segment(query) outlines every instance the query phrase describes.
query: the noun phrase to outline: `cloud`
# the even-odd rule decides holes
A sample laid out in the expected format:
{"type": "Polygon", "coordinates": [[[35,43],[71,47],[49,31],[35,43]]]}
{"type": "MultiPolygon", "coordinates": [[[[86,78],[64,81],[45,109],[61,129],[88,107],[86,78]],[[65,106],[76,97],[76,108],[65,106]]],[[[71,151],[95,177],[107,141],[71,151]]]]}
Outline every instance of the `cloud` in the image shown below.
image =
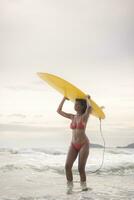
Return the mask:
{"type": "Polygon", "coordinates": [[[19,113],[14,113],[12,114],[7,115],[1,114],[0,113],[0,117],[4,117],[2,116],[12,118],[12,117],[23,118],[30,118],[28,117],[32,118],[30,117],[35,118],[41,118],[45,116],[42,114],[33,114],[27,115],[19,113]]]}
{"type": "Polygon", "coordinates": [[[38,114],[33,116],[36,118],[40,118],[45,117],[41,114],[38,114]]]}
{"type": "Polygon", "coordinates": [[[8,117],[13,117],[26,118],[27,116],[23,114],[15,114],[17,113],[8,115],[8,117]]]}
{"type": "Polygon", "coordinates": [[[40,91],[46,92],[44,91],[49,91],[48,88],[47,88],[43,85],[39,84],[41,85],[37,84],[36,85],[38,86],[32,85],[34,86],[22,85],[15,85],[5,86],[4,88],[8,90],[15,91],[37,91],[35,92],[40,91]]]}
{"type": "Polygon", "coordinates": [[[4,132],[7,131],[5,132],[9,131],[8,132],[12,131],[20,133],[18,132],[45,132],[43,133],[50,131],[60,130],[64,128],[57,127],[53,127],[37,126],[25,125],[9,124],[0,124],[0,132],[4,132]]]}
{"type": "Polygon", "coordinates": [[[26,66],[28,71],[28,65],[35,65],[35,63],[47,63],[51,66],[52,62],[60,65],[64,63],[81,64],[87,64],[91,60],[96,61],[97,59],[102,60],[109,59],[107,60],[120,59],[124,56],[132,55],[134,50],[132,45],[133,41],[133,6],[133,2],[129,0],[127,1],[109,1],[105,0],[101,1],[101,4],[95,1],[85,1],[81,2],[80,0],[76,1],[55,1],[31,1],[19,1],[19,3],[14,1],[8,1],[4,6],[4,11],[1,23],[6,25],[2,27],[4,33],[1,47],[3,52],[3,46],[5,47],[5,62],[9,67],[11,63],[17,69],[19,63],[24,63],[23,67],[26,66]],[[7,56],[9,59],[6,60],[7,56]]]}

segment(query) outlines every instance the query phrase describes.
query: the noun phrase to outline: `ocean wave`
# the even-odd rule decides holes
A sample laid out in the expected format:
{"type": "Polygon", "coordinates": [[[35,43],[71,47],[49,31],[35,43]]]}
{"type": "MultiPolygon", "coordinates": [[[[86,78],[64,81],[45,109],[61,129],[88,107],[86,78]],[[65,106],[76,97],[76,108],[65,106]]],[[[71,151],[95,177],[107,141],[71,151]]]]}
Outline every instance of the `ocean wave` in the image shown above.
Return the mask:
{"type": "MultiPolygon", "coordinates": [[[[89,174],[91,174],[95,172],[98,175],[134,175],[134,164],[130,163],[132,164],[129,164],[125,166],[119,166],[113,167],[115,166],[105,167],[103,168],[97,171],[96,172],[97,167],[95,167],[96,169],[91,168],[93,169],[92,170],[90,169],[86,169],[86,173],[89,174]]],[[[49,170],[53,170],[52,171],[61,175],[65,174],[65,171],[64,166],[58,166],[60,167],[54,166],[47,166],[48,171],[49,170]]],[[[39,172],[43,172],[47,169],[46,168],[42,167],[41,168],[33,167],[32,169],[39,172]]],[[[74,167],[73,170],[73,174],[78,175],[79,173],[77,167],[74,167]]]]}
{"type": "MultiPolygon", "coordinates": [[[[17,200],[54,200],[54,198],[49,195],[44,195],[46,196],[35,196],[37,197],[29,196],[25,197],[23,196],[18,198],[17,200]]],[[[11,198],[10,200],[12,200],[11,198]]]]}
{"type": "Polygon", "coordinates": [[[43,154],[58,155],[64,155],[67,153],[61,150],[48,149],[40,148],[29,148],[31,149],[25,148],[20,149],[14,148],[11,149],[7,148],[0,148],[0,152],[7,152],[11,154],[43,154]]]}
{"type": "Polygon", "coordinates": [[[0,171],[6,172],[9,171],[18,170],[22,170],[23,168],[24,167],[17,166],[13,164],[8,164],[4,165],[0,167],[0,171]]]}
{"type": "Polygon", "coordinates": [[[44,195],[42,196],[21,196],[18,198],[5,198],[2,200],[52,200],[56,199],[54,198],[50,195],[44,195]]]}
{"type": "MultiPolygon", "coordinates": [[[[7,152],[11,154],[43,154],[58,155],[65,155],[67,154],[67,150],[65,150],[57,148],[0,148],[0,152],[7,152]]],[[[120,154],[125,155],[134,155],[134,150],[131,151],[130,149],[119,149],[115,148],[117,149],[106,149],[105,155],[107,153],[112,155],[116,155],[120,154]]]]}
{"type": "Polygon", "coordinates": [[[42,166],[37,166],[29,164],[22,165],[20,166],[16,164],[7,164],[5,165],[4,165],[0,167],[0,171],[6,172],[16,170],[21,170],[28,169],[38,172],[44,172],[52,168],[49,166],[44,166],[46,165],[42,166]]]}
{"type": "MultiPolygon", "coordinates": [[[[0,148],[1,158],[8,161],[3,163],[1,161],[0,167],[0,171],[5,172],[17,170],[32,170],[38,172],[44,172],[50,170],[61,175],[65,173],[64,166],[64,162],[66,158],[65,151],[61,149],[56,148],[58,149],[36,148],[25,148],[21,149],[13,148],[0,148]]],[[[104,163],[101,169],[97,170],[98,167],[99,169],[98,159],[100,159],[100,152],[95,150],[94,153],[95,153],[87,163],[86,168],[86,170],[88,174],[96,172],[96,174],[106,174],[125,175],[129,175],[133,174],[134,176],[134,152],[130,150],[130,154],[128,155],[125,154],[126,150],[122,150],[116,153],[116,149],[112,150],[109,149],[105,151],[104,163]],[[117,154],[120,153],[120,155],[117,154]]],[[[73,168],[73,172],[77,174],[78,173],[77,164],[78,163],[75,163],[73,168]]],[[[129,153],[128,149],[127,152],[129,153]]]]}
{"type": "MultiPolygon", "coordinates": [[[[96,166],[93,168],[91,170],[89,166],[86,170],[87,175],[88,174],[91,174],[95,172],[96,174],[101,175],[134,175],[134,163],[127,163],[124,165],[114,166],[110,166],[108,167],[104,166],[104,167],[97,171],[96,170],[97,167],[96,166]]],[[[46,165],[38,166],[30,164],[21,165],[21,166],[14,164],[8,164],[0,167],[0,171],[6,172],[16,170],[25,170],[29,169],[36,172],[44,172],[50,170],[61,175],[65,174],[65,171],[64,166],[52,166],[46,165]]],[[[73,173],[76,174],[78,174],[78,170],[77,167],[74,167],[73,169],[73,173]]]]}
{"type": "Polygon", "coordinates": [[[67,153],[62,150],[58,150],[50,149],[52,150],[48,149],[34,148],[33,147],[33,151],[37,152],[46,153],[44,154],[58,155],[64,155],[67,153]]]}
{"type": "Polygon", "coordinates": [[[134,153],[126,150],[121,150],[117,149],[115,150],[107,150],[107,153],[113,154],[117,154],[130,155],[134,153]]]}
{"type": "Polygon", "coordinates": [[[134,175],[134,163],[124,163],[124,164],[116,166],[112,166],[106,167],[105,166],[99,171],[97,171],[97,175],[98,174],[102,175],[101,174],[105,175],[103,174],[114,175],[134,175]]]}
{"type": "MultiPolygon", "coordinates": [[[[98,169],[96,165],[94,168],[94,169],[92,168],[91,170],[90,168],[86,169],[86,173],[88,174],[92,174],[94,173],[98,175],[125,175],[123,176],[128,175],[134,175],[134,164],[131,163],[125,166],[119,166],[113,167],[115,166],[106,167],[99,169],[98,169]]],[[[63,175],[61,174],[65,174],[65,172],[64,167],[51,167],[51,170],[55,171],[57,173],[63,175]]],[[[75,166],[75,168],[73,168],[73,174],[77,174],[75,175],[79,174],[78,170],[75,166]]]]}

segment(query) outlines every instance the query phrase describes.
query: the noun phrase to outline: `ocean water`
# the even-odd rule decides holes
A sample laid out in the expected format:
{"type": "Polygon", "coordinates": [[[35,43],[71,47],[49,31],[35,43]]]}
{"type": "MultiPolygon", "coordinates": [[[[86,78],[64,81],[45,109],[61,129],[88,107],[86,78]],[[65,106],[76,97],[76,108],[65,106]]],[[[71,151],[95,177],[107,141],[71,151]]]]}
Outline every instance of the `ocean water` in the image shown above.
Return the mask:
{"type": "Polygon", "coordinates": [[[134,199],[134,149],[128,149],[124,148],[120,149],[116,148],[106,148],[103,166],[100,170],[95,173],[92,172],[99,168],[102,162],[103,149],[99,148],[91,148],[89,156],[86,167],[87,179],[87,184],[90,189],[85,192],[81,192],[78,170],[77,169],[77,159],[75,162],[73,167],[74,181],[74,186],[73,193],[69,195],[66,194],[66,182],[64,166],[67,154],[67,150],[64,146],[50,147],[49,146],[42,148],[0,148],[0,200],[77,200],[75,199],[84,200],[118,200],[130,200],[134,199]]]}

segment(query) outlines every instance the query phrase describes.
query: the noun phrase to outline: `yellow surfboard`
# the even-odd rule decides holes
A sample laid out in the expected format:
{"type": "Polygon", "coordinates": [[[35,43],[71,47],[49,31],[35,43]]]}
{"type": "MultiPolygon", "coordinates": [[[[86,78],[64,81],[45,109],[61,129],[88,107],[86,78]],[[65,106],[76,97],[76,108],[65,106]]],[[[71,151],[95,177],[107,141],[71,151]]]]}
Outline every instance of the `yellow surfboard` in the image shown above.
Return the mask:
{"type": "MultiPolygon", "coordinates": [[[[54,88],[64,96],[68,98],[72,101],[75,101],[76,97],[77,98],[85,99],[86,94],[79,89],[78,88],[67,81],[59,77],[52,74],[46,73],[39,73],[41,72],[37,73],[40,78],[45,81],[51,86],[54,88]]],[[[89,99],[89,102],[92,108],[92,113],[90,113],[100,119],[104,119],[105,117],[105,115],[101,108],[102,107],[100,107],[91,99],[89,99]]]]}

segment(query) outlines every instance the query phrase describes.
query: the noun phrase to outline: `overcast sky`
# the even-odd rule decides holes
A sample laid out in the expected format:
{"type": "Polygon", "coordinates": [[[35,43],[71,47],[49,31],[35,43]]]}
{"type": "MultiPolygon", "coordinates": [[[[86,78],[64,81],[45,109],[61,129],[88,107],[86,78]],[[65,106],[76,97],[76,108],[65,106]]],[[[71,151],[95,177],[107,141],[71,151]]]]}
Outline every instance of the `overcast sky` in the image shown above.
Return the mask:
{"type": "MultiPolygon", "coordinates": [[[[55,74],[69,81],[90,95],[97,104],[105,106],[105,110],[106,118],[103,122],[104,131],[108,144],[115,145],[125,145],[134,141],[134,77],[134,0],[72,0],[0,0],[0,119],[2,126],[0,132],[12,130],[20,124],[20,130],[28,125],[40,127],[67,127],[69,124],[68,120],[61,117],[56,113],[56,109],[62,98],[62,96],[39,79],[36,74],[38,72],[46,72],[55,74]]],[[[98,123],[97,118],[91,117],[88,127],[88,131],[91,132],[98,129],[98,123]]],[[[72,102],[66,102],[64,109],[69,112],[74,112],[72,102]]]]}

